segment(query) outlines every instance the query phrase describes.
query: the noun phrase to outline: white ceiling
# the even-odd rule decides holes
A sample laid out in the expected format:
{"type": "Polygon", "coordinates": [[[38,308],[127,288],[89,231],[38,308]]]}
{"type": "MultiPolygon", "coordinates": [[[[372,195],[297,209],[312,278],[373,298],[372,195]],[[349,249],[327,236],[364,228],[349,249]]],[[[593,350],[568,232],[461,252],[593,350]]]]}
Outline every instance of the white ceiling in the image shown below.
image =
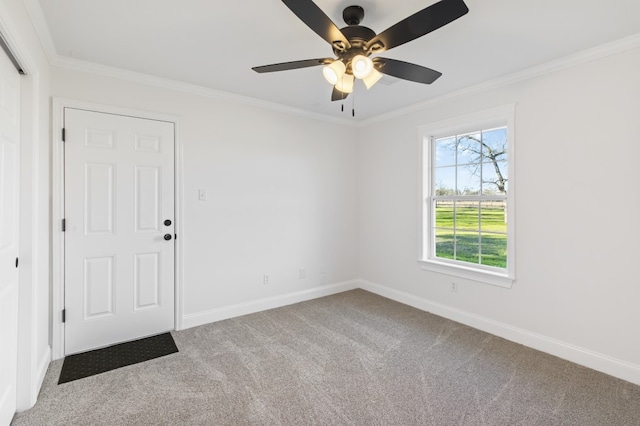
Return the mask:
{"type": "MultiPolygon", "coordinates": [[[[339,102],[330,102],[331,86],[324,80],[320,67],[265,74],[254,73],[250,67],[273,63],[333,56],[330,46],[297,18],[280,0],[39,0],[58,55],[70,57],[277,103],[335,117],[350,117],[351,97],[341,114],[339,102]]],[[[386,57],[412,62],[440,71],[444,75],[431,86],[386,77],[369,91],[362,85],[356,87],[355,100],[357,119],[361,120],[389,112],[467,87],[561,58],[577,52],[640,33],[640,0],[465,0],[471,12],[458,20],[430,34],[384,53],[386,57]]],[[[340,27],[345,26],[341,12],[347,5],[358,4],[366,10],[363,24],[378,33],[404,18],[432,4],[434,0],[315,0],[316,4],[340,27]]]]}

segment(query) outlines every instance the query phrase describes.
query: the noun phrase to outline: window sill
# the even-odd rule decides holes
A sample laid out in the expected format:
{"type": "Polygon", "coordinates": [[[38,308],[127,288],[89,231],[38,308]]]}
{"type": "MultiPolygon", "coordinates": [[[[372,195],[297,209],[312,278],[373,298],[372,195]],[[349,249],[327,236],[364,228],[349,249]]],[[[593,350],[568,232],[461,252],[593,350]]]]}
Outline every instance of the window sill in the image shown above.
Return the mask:
{"type": "Polygon", "coordinates": [[[452,264],[430,259],[428,260],[420,260],[418,261],[421,266],[421,269],[439,273],[455,277],[501,287],[506,288],[511,288],[515,278],[504,274],[479,269],[475,268],[465,267],[461,265],[452,264]]]}

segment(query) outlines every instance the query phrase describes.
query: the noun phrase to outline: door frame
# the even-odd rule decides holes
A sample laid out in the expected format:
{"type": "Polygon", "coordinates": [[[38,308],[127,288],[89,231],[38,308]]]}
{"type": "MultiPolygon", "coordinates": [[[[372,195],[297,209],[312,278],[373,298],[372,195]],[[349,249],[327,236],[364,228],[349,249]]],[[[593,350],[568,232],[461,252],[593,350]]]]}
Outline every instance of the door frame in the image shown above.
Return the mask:
{"type": "MultiPolygon", "coordinates": [[[[17,394],[16,412],[24,411],[35,404],[50,362],[49,329],[49,311],[43,312],[38,303],[44,298],[49,301],[50,294],[49,267],[50,245],[49,214],[49,149],[48,138],[42,130],[49,127],[49,102],[43,100],[43,96],[49,97],[49,64],[43,59],[46,52],[39,53],[34,50],[34,44],[39,46],[38,40],[31,43],[29,29],[23,26],[24,21],[14,19],[18,12],[0,2],[0,30],[6,43],[26,74],[21,76],[20,175],[20,194],[30,194],[20,199],[19,255],[20,261],[18,313],[19,317],[18,334],[17,394]],[[46,329],[41,328],[43,315],[48,319],[46,329]],[[41,347],[43,337],[47,343],[41,347]]],[[[29,8],[30,0],[25,2],[25,10],[29,8]]]]}
{"type": "Polygon", "coordinates": [[[180,136],[180,119],[176,116],[160,113],[94,103],[63,98],[53,97],[52,114],[52,309],[51,313],[52,337],[52,360],[64,358],[65,327],[62,321],[62,310],[64,306],[64,292],[65,288],[64,273],[65,252],[64,245],[64,235],[61,226],[64,215],[64,154],[62,138],[62,132],[64,121],[64,108],[74,108],[103,113],[170,122],[174,124],[174,174],[175,232],[178,236],[176,240],[175,255],[174,290],[175,294],[174,311],[174,322],[175,330],[183,329],[182,321],[183,301],[183,264],[184,228],[182,224],[183,212],[182,192],[183,178],[183,149],[180,136]]]}

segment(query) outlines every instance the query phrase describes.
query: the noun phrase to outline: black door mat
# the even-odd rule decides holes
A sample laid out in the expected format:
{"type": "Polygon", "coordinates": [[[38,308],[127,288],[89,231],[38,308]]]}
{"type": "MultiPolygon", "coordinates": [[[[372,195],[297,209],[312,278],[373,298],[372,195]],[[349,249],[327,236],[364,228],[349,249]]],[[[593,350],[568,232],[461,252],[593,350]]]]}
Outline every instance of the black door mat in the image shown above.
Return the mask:
{"type": "Polygon", "coordinates": [[[165,333],[159,335],[119,344],[104,348],[68,356],[64,360],[58,384],[61,384],[142,362],[179,352],[170,333],[165,333]]]}

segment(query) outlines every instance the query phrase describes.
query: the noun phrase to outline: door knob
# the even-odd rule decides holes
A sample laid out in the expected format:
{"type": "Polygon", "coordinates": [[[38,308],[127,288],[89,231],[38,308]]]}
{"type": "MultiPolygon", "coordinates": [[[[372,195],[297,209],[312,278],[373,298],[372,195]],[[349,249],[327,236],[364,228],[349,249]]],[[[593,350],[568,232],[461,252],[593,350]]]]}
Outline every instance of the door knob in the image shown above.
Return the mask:
{"type": "Polygon", "coordinates": [[[166,239],[167,241],[172,239],[172,235],[170,234],[165,234],[164,237],[165,241],[166,239]]]}
{"type": "Polygon", "coordinates": [[[164,225],[166,226],[170,226],[172,223],[172,221],[168,219],[164,221],[164,225]]]}

